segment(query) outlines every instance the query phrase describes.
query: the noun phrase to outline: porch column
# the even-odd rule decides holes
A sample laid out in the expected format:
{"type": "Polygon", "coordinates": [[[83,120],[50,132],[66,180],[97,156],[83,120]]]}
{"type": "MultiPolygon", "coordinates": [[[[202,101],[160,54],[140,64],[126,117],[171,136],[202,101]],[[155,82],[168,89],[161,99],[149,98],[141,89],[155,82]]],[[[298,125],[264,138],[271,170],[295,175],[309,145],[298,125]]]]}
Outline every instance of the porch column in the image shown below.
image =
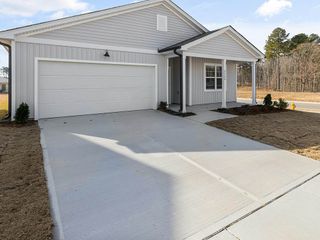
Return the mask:
{"type": "Polygon", "coordinates": [[[186,96],[187,92],[186,87],[186,56],[184,52],[182,52],[182,91],[183,89],[182,94],[182,112],[184,113],[188,112],[186,110],[186,96]]]}
{"type": "Polygon", "coordinates": [[[255,105],[257,104],[256,99],[256,63],[255,61],[251,63],[252,67],[252,104],[255,105]]]}
{"type": "Polygon", "coordinates": [[[222,74],[223,78],[222,95],[222,108],[226,108],[227,106],[227,60],[225,59],[223,59],[222,74]]]}

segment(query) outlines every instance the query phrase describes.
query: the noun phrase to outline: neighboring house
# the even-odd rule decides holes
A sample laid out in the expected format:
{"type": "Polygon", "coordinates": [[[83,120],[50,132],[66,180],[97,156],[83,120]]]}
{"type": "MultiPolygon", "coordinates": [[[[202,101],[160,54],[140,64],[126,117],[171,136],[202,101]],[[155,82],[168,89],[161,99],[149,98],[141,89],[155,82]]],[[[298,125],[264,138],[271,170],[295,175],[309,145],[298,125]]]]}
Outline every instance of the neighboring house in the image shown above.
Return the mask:
{"type": "Polygon", "coordinates": [[[8,93],[8,78],[2,77],[0,75],[0,93],[8,93]]]}
{"type": "Polygon", "coordinates": [[[8,47],[12,56],[12,90],[10,94],[12,101],[12,113],[21,102],[26,102],[30,105],[32,117],[36,119],[54,117],[101,113],[148,109],[156,109],[160,101],[181,104],[182,111],[186,111],[187,105],[214,103],[221,102],[224,107],[227,101],[236,101],[236,64],[243,62],[251,62],[254,66],[257,61],[265,56],[232,27],[228,26],[214,31],[209,31],[170,0],[147,0],[126,5],[48,22],[12,29],[0,32],[0,42],[8,47]]]}

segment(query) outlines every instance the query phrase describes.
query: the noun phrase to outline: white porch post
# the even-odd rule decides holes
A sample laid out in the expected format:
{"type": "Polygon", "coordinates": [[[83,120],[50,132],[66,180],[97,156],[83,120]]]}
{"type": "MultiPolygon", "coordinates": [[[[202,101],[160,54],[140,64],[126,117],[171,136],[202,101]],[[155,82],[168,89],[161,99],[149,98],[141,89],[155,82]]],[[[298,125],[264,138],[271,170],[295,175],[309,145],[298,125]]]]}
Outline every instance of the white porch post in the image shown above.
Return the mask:
{"type": "Polygon", "coordinates": [[[257,104],[256,99],[256,62],[254,62],[256,61],[252,62],[252,104],[255,105],[257,104]]]}
{"type": "Polygon", "coordinates": [[[192,57],[189,57],[189,106],[192,106],[192,57]]]}
{"type": "Polygon", "coordinates": [[[182,79],[183,77],[182,82],[183,87],[182,96],[182,112],[184,113],[188,112],[186,110],[186,93],[187,95],[186,89],[187,91],[186,86],[186,56],[184,52],[182,52],[182,79]]]}
{"type": "Polygon", "coordinates": [[[222,96],[222,108],[226,108],[227,106],[227,60],[225,59],[223,59],[222,73],[223,79],[222,96]]]}

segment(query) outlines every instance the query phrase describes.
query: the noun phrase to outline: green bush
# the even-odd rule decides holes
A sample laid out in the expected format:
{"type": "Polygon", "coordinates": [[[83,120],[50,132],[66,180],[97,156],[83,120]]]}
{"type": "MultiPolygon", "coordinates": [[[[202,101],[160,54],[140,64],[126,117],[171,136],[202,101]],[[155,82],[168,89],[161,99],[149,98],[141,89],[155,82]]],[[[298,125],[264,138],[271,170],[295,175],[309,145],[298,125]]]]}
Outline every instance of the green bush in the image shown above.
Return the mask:
{"type": "Polygon", "coordinates": [[[284,101],[286,100],[281,98],[279,99],[278,108],[282,110],[287,109],[289,105],[287,101],[284,101]]]}
{"type": "Polygon", "coordinates": [[[28,104],[24,103],[21,103],[17,110],[16,109],[15,119],[17,123],[26,123],[29,118],[30,111],[29,108],[28,104]]]}
{"type": "Polygon", "coordinates": [[[271,94],[269,94],[265,96],[263,103],[265,106],[272,106],[273,102],[272,103],[272,98],[271,94]]]}
{"type": "Polygon", "coordinates": [[[287,109],[289,105],[289,103],[284,100],[286,99],[281,98],[277,101],[274,101],[273,106],[279,108],[281,110],[287,109]]]}

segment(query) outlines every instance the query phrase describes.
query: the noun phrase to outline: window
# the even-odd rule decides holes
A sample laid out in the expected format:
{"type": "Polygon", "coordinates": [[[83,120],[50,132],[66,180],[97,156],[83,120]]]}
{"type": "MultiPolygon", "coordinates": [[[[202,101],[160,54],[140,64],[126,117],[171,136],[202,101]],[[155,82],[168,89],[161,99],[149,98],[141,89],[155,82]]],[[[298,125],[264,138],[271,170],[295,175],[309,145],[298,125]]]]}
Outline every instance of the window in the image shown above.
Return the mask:
{"type": "Polygon", "coordinates": [[[221,65],[209,64],[205,64],[205,89],[206,91],[210,91],[221,90],[222,88],[223,83],[222,78],[222,67],[221,65]]]}
{"type": "Polygon", "coordinates": [[[158,31],[162,31],[167,32],[168,30],[167,16],[159,15],[157,15],[157,29],[158,31]]]}

